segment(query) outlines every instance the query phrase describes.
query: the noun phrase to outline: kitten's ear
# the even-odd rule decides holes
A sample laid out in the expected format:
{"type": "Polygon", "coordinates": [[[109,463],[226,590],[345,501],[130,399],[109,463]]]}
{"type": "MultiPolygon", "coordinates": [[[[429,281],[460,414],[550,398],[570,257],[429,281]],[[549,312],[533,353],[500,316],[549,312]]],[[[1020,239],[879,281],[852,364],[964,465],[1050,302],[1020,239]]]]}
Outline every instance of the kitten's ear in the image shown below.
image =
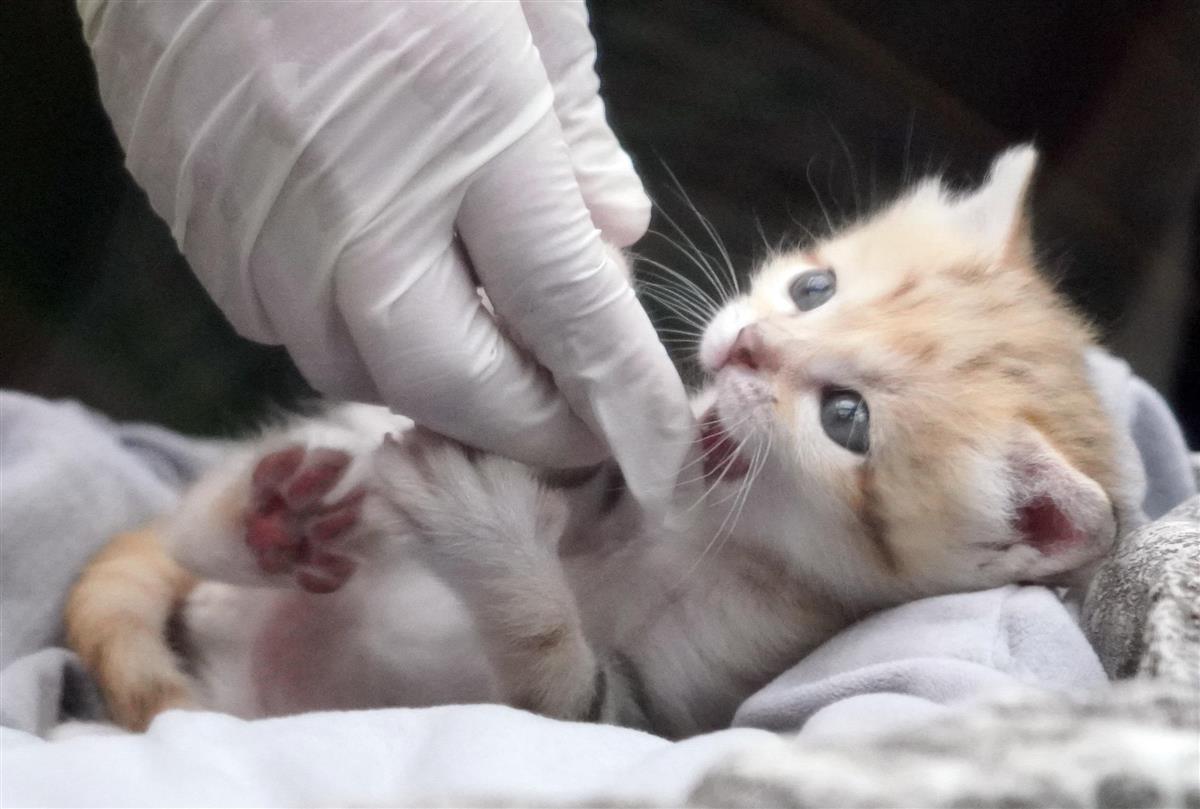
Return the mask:
{"type": "Polygon", "coordinates": [[[1036,149],[1030,143],[1010,148],[995,159],[983,184],[975,191],[956,200],[953,207],[955,218],[961,228],[989,254],[1001,258],[1028,259],[1032,256],[1032,237],[1028,209],[1029,190],[1038,160],[1036,149]]]}
{"type": "Polygon", "coordinates": [[[1099,484],[1076,468],[1033,427],[1022,427],[1011,442],[1006,458],[1009,498],[1009,527],[1022,561],[1020,573],[1027,580],[1068,583],[1070,573],[1106,554],[1116,539],[1117,524],[1112,502],[1099,484]]]}

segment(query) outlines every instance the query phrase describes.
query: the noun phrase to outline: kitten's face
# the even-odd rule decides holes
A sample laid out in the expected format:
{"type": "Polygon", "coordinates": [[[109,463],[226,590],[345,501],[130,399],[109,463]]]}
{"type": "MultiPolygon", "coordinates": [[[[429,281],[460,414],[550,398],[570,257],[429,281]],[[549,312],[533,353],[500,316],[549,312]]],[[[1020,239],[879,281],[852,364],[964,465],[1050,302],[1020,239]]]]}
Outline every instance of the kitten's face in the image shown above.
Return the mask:
{"type": "Polygon", "coordinates": [[[1106,549],[1116,531],[1108,490],[1114,482],[1110,429],[1086,376],[1083,353],[1090,335],[1032,270],[1022,209],[1034,153],[1026,148],[1002,156],[985,186],[971,196],[952,198],[935,183],[927,183],[875,217],[804,251],[777,256],[760,269],[748,293],[725,307],[711,323],[701,344],[700,361],[712,377],[704,420],[710,470],[735,486],[751,465],[762,467],[753,491],[763,530],[809,567],[827,567],[831,578],[875,591],[898,583],[905,592],[932,593],[1056,575],[1085,563],[1106,549]]]}

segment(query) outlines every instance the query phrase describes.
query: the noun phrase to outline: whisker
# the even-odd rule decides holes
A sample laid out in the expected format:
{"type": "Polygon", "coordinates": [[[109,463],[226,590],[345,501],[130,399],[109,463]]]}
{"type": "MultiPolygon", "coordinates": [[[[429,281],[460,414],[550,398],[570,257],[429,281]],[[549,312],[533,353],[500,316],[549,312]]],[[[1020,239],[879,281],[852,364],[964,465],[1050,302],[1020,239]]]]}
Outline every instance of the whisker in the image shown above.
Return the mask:
{"type": "Polygon", "coordinates": [[[665,300],[650,296],[647,296],[646,300],[657,304],[663,308],[670,319],[677,321],[689,330],[687,334],[698,337],[706,327],[700,315],[685,308],[673,308],[679,305],[669,300],[665,300]]]}
{"type": "Polygon", "coordinates": [[[669,338],[679,340],[689,340],[698,344],[702,339],[702,335],[696,332],[666,327],[662,327],[657,330],[660,335],[668,335],[669,338]]]}
{"type": "Polygon", "coordinates": [[[795,216],[791,209],[790,202],[786,206],[787,215],[790,221],[799,228],[804,231],[805,235],[810,243],[820,241],[820,237],[809,227],[803,222],[795,216]]]}
{"type": "Polygon", "coordinates": [[[755,455],[755,461],[745,479],[741,491],[745,492],[729,530],[717,549],[714,554],[719,555],[724,546],[732,536],[748,501],[749,496],[755,481],[765,467],[768,461],[773,441],[773,429],[768,429],[766,448],[755,455]]]}
{"type": "Polygon", "coordinates": [[[663,285],[647,280],[640,283],[639,292],[651,297],[661,304],[673,304],[690,313],[709,318],[715,313],[714,305],[706,301],[699,301],[688,297],[686,293],[676,288],[663,285]]]}
{"type": "MultiPolygon", "coordinates": [[[[703,253],[672,219],[663,211],[662,215],[675,230],[679,231],[691,247],[691,250],[667,234],[659,230],[651,229],[651,233],[665,241],[700,270],[703,278],[712,285],[717,294],[716,299],[720,301],[727,300],[730,296],[730,292],[726,289],[719,276],[709,263],[710,257],[703,253]]],[[[666,268],[659,265],[662,270],[666,268]]]]}
{"type": "Polygon", "coordinates": [[[731,292],[736,295],[741,293],[740,285],[730,256],[723,241],[710,222],[699,210],[669,167],[664,164],[664,168],[674,183],[681,198],[691,210],[704,229],[724,260],[726,269],[732,285],[731,292]]]}
{"type": "MultiPolygon", "coordinates": [[[[711,540],[707,544],[696,561],[685,574],[685,579],[697,568],[715,545],[719,548],[733,531],[748,497],[751,483],[766,463],[766,451],[769,451],[771,431],[769,431],[767,449],[760,443],[750,461],[748,473],[737,490],[734,503],[730,508],[711,540]],[[722,536],[728,526],[728,533],[722,536]]],[[[738,457],[749,438],[741,442],[731,459],[738,457]]],[[[705,496],[715,488],[715,484],[707,491],[705,496]]],[[[725,477],[723,472],[717,483],[725,477]]],[[[725,502],[728,497],[717,502],[725,502]]]]}
{"type": "Polygon", "coordinates": [[[862,206],[858,188],[858,181],[856,168],[852,154],[846,141],[834,123],[832,119],[826,116],[828,122],[831,130],[835,137],[838,141],[847,159],[852,191],[854,197],[855,207],[855,217],[860,216],[862,211],[862,206]]]}
{"type": "MultiPolygon", "coordinates": [[[[666,481],[681,488],[709,477],[707,473],[685,480],[679,480],[678,476],[688,469],[702,463],[721,448],[713,447],[700,453],[693,459],[682,465],[676,474],[676,480],[666,481]]],[[[727,430],[735,430],[747,421],[751,417],[745,416],[739,420],[727,426],[727,430]]],[[[686,443],[695,445],[701,441],[697,436],[688,439],[686,443]]],[[[690,506],[684,513],[691,510],[690,506]]]]}
{"type": "MultiPolygon", "coordinates": [[[[725,476],[739,458],[742,450],[750,439],[749,435],[738,444],[734,451],[730,453],[729,458],[719,467],[717,476],[713,482],[709,487],[698,499],[685,509],[682,513],[687,514],[691,512],[708,498],[711,494],[723,481],[725,476]]],[[[711,451],[716,451],[716,447],[711,451]]]]}
{"type": "Polygon", "coordinates": [[[647,295],[646,300],[662,307],[670,320],[678,321],[681,326],[687,327],[687,335],[700,336],[707,327],[706,322],[699,313],[694,312],[668,299],[663,299],[647,295]]]}
{"type": "Polygon", "coordinates": [[[911,147],[914,130],[916,113],[915,105],[910,112],[908,129],[902,158],[901,183],[906,186],[909,184],[911,177],[911,147]]]}
{"type": "Polygon", "coordinates": [[[827,224],[829,233],[833,233],[836,229],[828,210],[825,205],[813,180],[811,172],[813,164],[816,159],[815,154],[808,162],[805,171],[805,176],[824,217],[827,224]]]}
{"type": "Polygon", "coordinates": [[[845,210],[842,204],[841,197],[836,191],[834,181],[834,160],[830,159],[827,163],[826,181],[827,189],[831,200],[837,207],[839,215],[838,221],[840,225],[846,222],[847,218],[845,210]]]}
{"type": "MultiPolygon", "coordinates": [[[[736,511],[740,516],[740,505],[743,501],[748,491],[747,483],[749,475],[743,480],[737,491],[735,499],[718,528],[713,537],[706,546],[692,568],[700,564],[711,550],[720,543],[724,543],[723,533],[728,525],[730,533],[734,529],[736,521],[730,522],[736,511]]],[[[751,459],[751,469],[757,464],[761,444],[751,459]]]]}
{"type": "Polygon", "coordinates": [[[659,211],[661,215],[667,222],[686,243],[687,247],[667,234],[657,230],[651,230],[655,235],[665,240],[679,252],[694,263],[718,292],[721,299],[727,299],[732,292],[726,288],[720,275],[712,265],[714,258],[700,248],[689,235],[666,210],[660,207],[659,211]]]}
{"type": "Polygon", "coordinates": [[[703,313],[709,319],[718,309],[718,304],[708,299],[699,297],[688,289],[658,282],[648,279],[642,279],[637,286],[639,293],[655,294],[661,298],[667,298],[676,302],[692,311],[703,313]]]}
{"type": "MultiPolygon", "coordinates": [[[[638,258],[641,263],[647,264],[667,274],[684,285],[684,288],[670,287],[681,291],[685,290],[690,294],[694,294],[698,300],[717,308],[721,305],[721,301],[712,296],[696,282],[674,269],[651,258],[642,256],[638,258]]],[[[641,279],[653,283],[658,283],[649,279],[641,279]]]]}

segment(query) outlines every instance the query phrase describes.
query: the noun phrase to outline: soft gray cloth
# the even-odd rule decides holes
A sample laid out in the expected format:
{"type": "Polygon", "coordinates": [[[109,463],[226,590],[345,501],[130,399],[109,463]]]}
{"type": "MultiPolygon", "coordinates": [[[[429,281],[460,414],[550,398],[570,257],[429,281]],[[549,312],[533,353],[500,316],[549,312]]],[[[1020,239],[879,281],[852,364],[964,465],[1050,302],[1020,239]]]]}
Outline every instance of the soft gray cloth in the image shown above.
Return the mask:
{"type": "Polygon", "coordinates": [[[1047,588],[1010,586],[993,590],[924,599],[881,612],[843,631],[742,704],[733,724],[785,731],[803,727],[805,734],[841,733],[903,726],[940,715],[952,705],[978,697],[982,693],[1030,684],[1073,693],[1103,685],[1107,679],[1095,654],[1058,598],[1047,588]]]}
{"type": "Polygon", "coordinates": [[[1099,350],[1092,350],[1087,357],[1093,383],[1115,424],[1126,426],[1125,434],[1118,434],[1119,452],[1123,457],[1127,485],[1141,490],[1142,510],[1148,519],[1156,519],[1197,492],[1197,486],[1183,434],[1168,405],[1154,389],[1133,374],[1127,363],[1099,350]]]}
{"type": "Polygon", "coordinates": [[[97,687],[74,654],[63,648],[46,648],[16,660],[0,672],[0,727],[10,727],[44,733],[59,724],[64,716],[81,717],[102,717],[105,713],[102,698],[97,687]]]}
{"type": "Polygon", "coordinates": [[[145,425],[117,425],[71,401],[54,403],[14,392],[0,392],[0,589],[4,606],[0,616],[0,669],[19,657],[60,642],[62,598],[86,561],[113,534],[136,527],[172,506],[181,487],[215,450],[212,444],[186,439],[168,431],[145,425]]]}
{"type": "MultiPolygon", "coordinates": [[[[0,727],[0,805],[120,806],[241,805],[562,805],[897,806],[1200,806],[1200,716],[1194,667],[1183,686],[1164,679],[1093,688],[1045,689],[1046,684],[1083,685],[1067,654],[1055,661],[1048,640],[1058,633],[1042,625],[1028,638],[1007,615],[1036,614],[1048,593],[1036,588],[1005,588],[977,595],[985,630],[996,630],[996,644],[939,606],[908,605],[916,615],[931,611],[955,637],[939,638],[935,627],[909,645],[887,637],[879,650],[865,649],[851,637],[885,628],[889,619],[867,622],[814,653],[809,678],[791,677],[802,690],[870,667],[871,659],[901,659],[913,649],[960,660],[993,648],[1002,660],[992,677],[964,677],[963,688],[947,690],[944,670],[929,689],[908,699],[926,706],[929,720],[908,728],[879,713],[896,709],[885,692],[839,698],[819,710],[793,742],[758,729],[734,728],[674,743],[625,728],[559,722],[497,706],[461,706],[304,715],[249,723],[212,713],[168,712],[145,734],[104,738],[84,737],[49,743],[23,732],[0,727]],[[951,710],[933,699],[961,700],[1022,679],[1039,684],[951,710]]],[[[1200,592],[1193,586],[1183,601],[1173,602],[1170,590],[1150,607],[1191,621],[1191,639],[1148,632],[1142,672],[1151,675],[1187,670],[1158,664],[1183,642],[1195,646],[1200,592]]],[[[1180,522],[1195,541],[1200,541],[1200,526],[1180,522]]]]}
{"type": "Polygon", "coordinates": [[[62,643],[62,606],[65,595],[89,557],[117,532],[135,528],[174,505],[179,489],[220,449],[218,443],[192,440],[149,425],[119,425],[73,402],[51,402],[15,392],[0,391],[0,723],[43,732],[58,720],[61,704],[89,716],[96,704],[77,688],[86,682],[71,655],[47,651],[62,643]]]}
{"type": "MultiPolygon", "coordinates": [[[[877,733],[941,715],[996,688],[1024,684],[1067,694],[1103,682],[1100,665],[1062,604],[1045,589],[1010,587],[917,602],[875,616],[839,635],[753,697],[738,712],[737,723],[783,730],[804,726],[803,739],[877,733]]],[[[429,733],[428,745],[394,761],[398,771],[420,779],[429,756],[457,758],[465,736],[432,732],[446,717],[472,714],[502,742],[477,756],[470,767],[449,766],[438,772],[438,793],[413,792],[414,780],[391,782],[397,791],[372,794],[390,802],[461,801],[481,793],[455,791],[455,783],[512,785],[513,765],[500,763],[516,746],[535,758],[552,753],[568,735],[577,754],[625,755],[644,735],[628,731],[526,722],[519,713],[481,707],[405,712],[373,712],[324,720],[318,716],[244,725],[198,715],[155,724],[159,731],[139,742],[82,738],[68,749],[36,740],[63,716],[91,716],[92,697],[69,654],[54,649],[23,657],[0,672],[0,717],[12,730],[0,732],[5,749],[22,753],[23,770],[5,779],[6,802],[77,802],[89,795],[90,782],[106,771],[108,751],[118,751],[149,779],[168,755],[176,776],[155,784],[154,801],[171,794],[198,800],[238,760],[260,761],[258,749],[293,749],[325,721],[351,738],[376,736],[395,719],[409,725],[408,733],[429,733]],[[201,740],[222,761],[201,772],[194,746],[201,740]],[[46,781],[70,764],[82,780],[46,781]]],[[[0,538],[4,661],[57,642],[62,594],[87,558],[111,533],[132,527],[171,504],[177,490],[217,449],[150,428],[117,426],[74,405],[49,403],[16,394],[0,394],[0,538]]],[[[1128,374],[1125,364],[1101,356],[1093,360],[1097,384],[1131,429],[1124,456],[1134,479],[1146,471],[1151,481],[1143,508],[1152,516],[1196,487],[1191,477],[1164,479],[1186,464],[1177,428],[1157,395],[1128,374]]],[[[677,802],[684,794],[683,773],[694,773],[722,751],[758,741],[753,731],[735,729],[658,751],[643,765],[656,774],[641,797],[655,802],[677,802]]],[[[598,775],[577,799],[621,793],[619,777],[606,789],[598,775]]],[[[271,781],[273,769],[240,769],[238,778],[271,781]]],[[[236,801],[251,780],[229,782],[224,802],[236,801]]],[[[281,758],[278,776],[303,769],[304,761],[281,758]]],[[[333,760],[341,751],[353,757],[354,744],[337,744],[322,754],[333,760]]],[[[271,793],[281,805],[307,798],[286,791],[271,793]]],[[[580,772],[563,770],[563,779],[582,782],[580,772]]],[[[562,785],[546,772],[544,786],[562,785]]],[[[335,778],[324,789],[338,790],[335,778]]]]}
{"type": "Polygon", "coordinates": [[[1116,553],[1101,566],[1091,583],[1082,609],[1083,625],[1109,675],[1120,679],[1141,672],[1182,680],[1189,672],[1200,689],[1200,497],[1194,497],[1126,539],[1116,553]]]}

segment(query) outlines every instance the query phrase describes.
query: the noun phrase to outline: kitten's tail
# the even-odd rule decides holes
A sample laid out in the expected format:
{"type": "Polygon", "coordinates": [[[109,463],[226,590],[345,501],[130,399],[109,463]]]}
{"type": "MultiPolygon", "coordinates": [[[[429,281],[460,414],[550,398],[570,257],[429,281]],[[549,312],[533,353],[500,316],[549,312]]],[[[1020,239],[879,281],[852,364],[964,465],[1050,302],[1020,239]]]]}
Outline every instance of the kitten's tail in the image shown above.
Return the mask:
{"type": "Polygon", "coordinates": [[[68,643],[97,680],[114,722],[135,732],[143,730],[157,714],[168,709],[195,706],[191,685],[168,642],[168,629],[172,617],[197,580],[167,554],[153,524],[138,531],[118,535],[91,560],[69,595],[65,615],[68,643]]]}

